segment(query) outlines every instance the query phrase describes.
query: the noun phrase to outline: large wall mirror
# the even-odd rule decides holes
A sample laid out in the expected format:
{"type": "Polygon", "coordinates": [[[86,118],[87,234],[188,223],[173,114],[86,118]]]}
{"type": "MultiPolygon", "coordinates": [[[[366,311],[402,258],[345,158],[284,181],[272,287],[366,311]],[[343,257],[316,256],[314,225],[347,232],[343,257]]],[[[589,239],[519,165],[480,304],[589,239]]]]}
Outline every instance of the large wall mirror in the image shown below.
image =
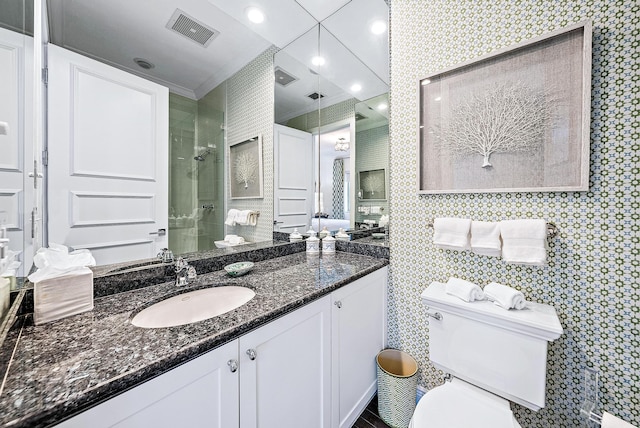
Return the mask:
{"type": "MultiPolygon", "coordinates": [[[[252,243],[271,240],[273,229],[287,232],[294,227],[307,228],[316,217],[318,229],[331,219],[353,228],[366,219],[355,212],[374,202],[361,199],[359,176],[360,155],[368,151],[364,137],[358,138],[362,124],[384,111],[361,107],[369,100],[384,98],[388,87],[388,7],[383,0],[346,0],[321,3],[311,0],[272,2],[209,0],[136,1],[48,0],[44,13],[48,28],[48,93],[47,116],[48,163],[45,219],[49,229],[45,241],[91,249],[100,265],[154,257],[161,247],[169,247],[177,254],[199,251],[215,251],[215,242],[233,233],[252,243]],[[229,147],[259,135],[263,160],[262,198],[230,198],[229,147]],[[228,215],[231,209],[254,211],[258,215],[255,226],[238,225],[228,215]],[[246,15],[252,6],[262,7],[263,23],[250,22],[246,15]],[[295,145],[294,130],[309,139],[304,149],[295,145]],[[310,163],[299,162],[296,148],[310,163]],[[286,85],[282,79],[295,79],[286,85]]],[[[367,165],[368,170],[389,168],[367,165]]],[[[387,202],[378,199],[378,208],[387,202]]]]}
{"type": "Polygon", "coordinates": [[[32,252],[30,208],[34,197],[33,179],[29,180],[28,174],[34,151],[33,120],[34,116],[33,67],[34,44],[33,31],[34,16],[33,1],[15,0],[0,1],[0,222],[1,232],[0,250],[2,257],[0,261],[0,274],[10,275],[13,270],[19,277],[24,274],[25,265],[30,264],[31,257],[24,257],[32,252]]]}
{"type": "Polygon", "coordinates": [[[330,231],[359,228],[377,224],[381,216],[388,213],[387,194],[379,194],[377,200],[366,200],[362,193],[361,172],[376,169],[388,172],[388,36],[387,32],[388,8],[384,1],[362,1],[352,0],[324,18],[318,17],[320,24],[275,54],[275,110],[274,147],[284,146],[275,151],[276,163],[282,166],[276,170],[274,193],[274,214],[276,230],[290,232],[294,229],[306,230],[310,227],[317,231],[325,228],[330,231]],[[303,149],[310,144],[315,149],[310,152],[303,149]],[[293,166],[292,158],[297,160],[293,166]]]}

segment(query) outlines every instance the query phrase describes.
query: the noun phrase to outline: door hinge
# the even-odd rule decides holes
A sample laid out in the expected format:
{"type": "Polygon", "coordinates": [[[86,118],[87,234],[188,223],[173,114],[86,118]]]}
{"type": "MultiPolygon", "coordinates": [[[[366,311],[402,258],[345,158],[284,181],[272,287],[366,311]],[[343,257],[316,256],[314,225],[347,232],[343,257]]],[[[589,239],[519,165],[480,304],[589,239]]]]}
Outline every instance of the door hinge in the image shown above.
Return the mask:
{"type": "Polygon", "coordinates": [[[46,67],[42,69],[42,81],[46,87],[47,84],[48,86],[48,68],[46,67]]]}
{"type": "Polygon", "coordinates": [[[48,150],[43,150],[42,155],[42,165],[44,166],[48,166],[48,150]]]}

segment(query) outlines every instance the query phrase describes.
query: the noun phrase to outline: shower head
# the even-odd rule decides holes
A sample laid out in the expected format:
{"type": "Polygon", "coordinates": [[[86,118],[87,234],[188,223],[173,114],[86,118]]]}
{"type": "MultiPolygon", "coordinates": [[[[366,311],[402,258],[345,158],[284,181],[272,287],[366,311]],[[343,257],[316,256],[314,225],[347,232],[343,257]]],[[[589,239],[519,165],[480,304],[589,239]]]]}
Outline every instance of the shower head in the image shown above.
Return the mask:
{"type": "Polygon", "coordinates": [[[205,160],[207,156],[211,153],[211,151],[208,147],[204,152],[194,157],[194,160],[201,162],[205,160]]]}

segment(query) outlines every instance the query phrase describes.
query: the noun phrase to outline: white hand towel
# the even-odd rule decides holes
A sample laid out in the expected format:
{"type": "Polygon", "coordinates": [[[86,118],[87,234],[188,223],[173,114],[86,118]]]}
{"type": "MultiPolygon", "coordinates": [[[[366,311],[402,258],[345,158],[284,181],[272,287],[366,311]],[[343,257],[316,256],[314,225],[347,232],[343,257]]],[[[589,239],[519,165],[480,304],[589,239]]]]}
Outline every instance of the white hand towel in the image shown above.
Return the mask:
{"type": "Polygon", "coordinates": [[[236,245],[243,244],[245,241],[243,237],[234,235],[230,237],[228,242],[232,245],[236,245]]]}
{"type": "Polygon", "coordinates": [[[635,426],[607,412],[604,412],[602,419],[601,428],[636,428],[635,426]]]}
{"type": "Polygon", "coordinates": [[[545,265],[547,260],[547,225],[545,220],[541,219],[524,219],[520,220],[509,220],[500,222],[500,231],[502,239],[502,256],[505,262],[509,263],[539,266],[545,265]]]}
{"type": "Polygon", "coordinates": [[[258,216],[258,212],[254,211],[251,211],[248,218],[248,225],[252,226],[256,226],[257,224],[258,216]]]}
{"type": "Polygon", "coordinates": [[[234,226],[236,225],[236,221],[235,220],[239,212],[239,210],[235,209],[229,209],[227,217],[225,221],[225,224],[230,226],[234,226]]]}
{"type": "Polygon", "coordinates": [[[498,222],[472,221],[471,226],[471,238],[470,242],[472,251],[477,254],[488,256],[500,256],[502,244],[500,238],[500,226],[498,222]]]}
{"type": "Polygon", "coordinates": [[[240,225],[248,225],[249,223],[249,218],[251,214],[251,210],[239,210],[235,218],[235,222],[240,225]]]}
{"type": "Polygon", "coordinates": [[[457,297],[467,302],[472,302],[476,300],[485,300],[485,295],[481,288],[476,284],[459,278],[451,277],[446,284],[445,289],[446,293],[457,297]]]}
{"type": "Polygon", "coordinates": [[[526,308],[526,301],[523,293],[511,287],[494,282],[492,282],[485,286],[483,291],[487,299],[497,305],[505,309],[515,309],[520,310],[526,308]]]}
{"type": "Polygon", "coordinates": [[[437,248],[461,251],[469,249],[469,234],[471,223],[471,219],[449,218],[436,218],[434,221],[434,243],[437,248]]]}

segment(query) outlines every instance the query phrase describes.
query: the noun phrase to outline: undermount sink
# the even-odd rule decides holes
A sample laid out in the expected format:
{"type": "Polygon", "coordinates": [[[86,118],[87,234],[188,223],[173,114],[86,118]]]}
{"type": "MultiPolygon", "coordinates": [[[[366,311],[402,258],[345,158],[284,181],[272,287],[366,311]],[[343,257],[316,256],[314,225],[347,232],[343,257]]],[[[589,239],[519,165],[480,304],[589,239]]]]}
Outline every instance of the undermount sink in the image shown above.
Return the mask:
{"type": "Polygon", "coordinates": [[[196,290],[171,297],[152,305],[136,314],[130,322],[135,326],[145,328],[160,328],[184,325],[208,319],[223,314],[239,307],[250,301],[255,296],[255,292],[249,288],[238,286],[219,286],[210,288],[196,290]]]}

